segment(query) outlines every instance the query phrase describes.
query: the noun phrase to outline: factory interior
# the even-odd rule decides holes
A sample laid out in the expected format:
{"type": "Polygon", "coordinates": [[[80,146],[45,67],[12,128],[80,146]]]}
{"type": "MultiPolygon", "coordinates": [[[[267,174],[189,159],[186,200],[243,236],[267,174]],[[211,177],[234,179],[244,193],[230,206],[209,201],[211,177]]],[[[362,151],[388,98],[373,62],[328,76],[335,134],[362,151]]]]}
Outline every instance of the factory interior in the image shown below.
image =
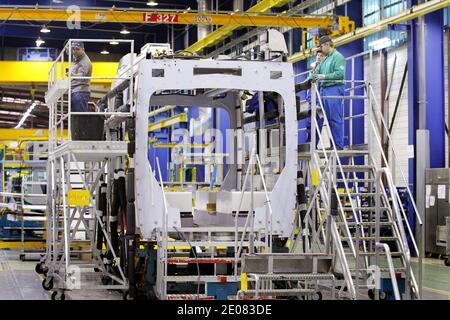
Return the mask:
{"type": "Polygon", "coordinates": [[[0,0],[0,300],[114,300],[173,301],[184,304],[177,314],[212,317],[215,309],[188,309],[188,303],[236,303],[229,315],[270,314],[269,302],[285,301],[297,308],[310,301],[365,301],[398,300],[450,300],[450,69],[450,0],[90,0],[0,0]]]}

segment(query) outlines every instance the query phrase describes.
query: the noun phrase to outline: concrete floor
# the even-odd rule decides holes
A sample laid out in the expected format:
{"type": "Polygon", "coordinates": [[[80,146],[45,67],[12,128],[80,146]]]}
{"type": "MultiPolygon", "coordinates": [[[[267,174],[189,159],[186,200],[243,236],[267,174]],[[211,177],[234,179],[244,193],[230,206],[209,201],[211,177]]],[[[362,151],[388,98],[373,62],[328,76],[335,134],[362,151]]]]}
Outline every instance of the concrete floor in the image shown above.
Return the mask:
{"type": "MultiPolygon", "coordinates": [[[[432,300],[450,300],[450,267],[446,266],[445,265],[443,260],[435,259],[424,259],[423,270],[423,291],[424,289],[423,299],[432,300]]],[[[416,258],[412,258],[412,266],[415,274],[417,275],[418,264],[416,258]]]]}
{"type": "MultiPolygon", "coordinates": [[[[36,261],[19,261],[19,250],[0,250],[0,300],[50,300],[52,291],[45,291],[42,287],[43,276],[39,275],[35,272],[36,261]]],[[[92,290],[87,291],[75,290],[76,291],[66,292],[66,300],[122,300],[122,294],[116,291],[92,290]]]]}
{"type": "MultiPolygon", "coordinates": [[[[0,300],[50,300],[50,292],[43,290],[41,284],[42,278],[34,270],[36,263],[35,261],[19,261],[19,253],[17,250],[0,250],[0,300]]],[[[423,298],[427,300],[446,300],[450,299],[450,267],[446,267],[442,260],[432,259],[425,259],[423,271],[424,276],[423,283],[424,292],[423,298]]],[[[122,299],[122,294],[118,292],[114,291],[107,292],[103,291],[83,291],[79,290],[66,293],[66,299],[81,300],[118,300],[122,299]]],[[[413,268],[417,270],[417,262],[413,262],[413,268]]]]}

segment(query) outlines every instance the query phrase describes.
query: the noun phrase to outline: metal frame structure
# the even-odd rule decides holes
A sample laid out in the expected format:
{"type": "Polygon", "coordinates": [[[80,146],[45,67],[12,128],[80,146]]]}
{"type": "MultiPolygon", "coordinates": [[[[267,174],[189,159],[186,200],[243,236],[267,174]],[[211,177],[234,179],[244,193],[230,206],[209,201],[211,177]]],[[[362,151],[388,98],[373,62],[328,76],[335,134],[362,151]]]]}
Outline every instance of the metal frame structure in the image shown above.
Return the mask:
{"type": "MultiPolygon", "coordinates": [[[[30,231],[35,231],[41,234],[45,229],[41,226],[27,226],[25,221],[40,222],[45,223],[45,205],[42,204],[47,195],[41,192],[36,192],[34,186],[39,186],[46,185],[46,180],[39,180],[38,170],[45,170],[46,162],[43,158],[47,157],[47,151],[38,152],[34,150],[31,152],[24,150],[19,159],[13,160],[2,160],[3,167],[3,171],[10,169],[9,166],[19,167],[22,174],[21,179],[20,192],[14,192],[14,190],[2,190],[0,193],[1,198],[0,207],[7,208],[17,216],[18,221],[20,221],[20,226],[16,227],[6,227],[9,229],[15,229],[20,231],[20,245],[17,246],[20,248],[19,259],[24,260],[29,257],[32,258],[37,255],[38,257],[43,253],[44,243],[42,243],[40,248],[30,248],[27,244],[26,233],[30,231]],[[31,181],[28,180],[31,176],[31,181]]],[[[33,142],[40,140],[40,138],[22,138],[17,140],[19,141],[19,149],[23,147],[22,143],[33,142]]],[[[42,242],[44,239],[35,239],[35,242],[42,242]]],[[[12,243],[11,247],[16,247],[12,243]]]]}
{"type": "MultiPolygon", "coordinates": [[[[131,112],[121,112],[113,111],[113,106],[108,102],[105,109],[98,112],[71,112],[71,84],[72,79],[94,79],[94,77],[83,77],[65,73],[66,64],[70,67],[72,63],[72,43],[76,41],[106,43],[110,40],[70,39],[49,71],[49,82],[46,101],[49,106],[49,155],[47,169],[48,174],[47,193],[47,253],[35,270],[44,273],[43,288],[49,290],[55,286],[60,292],[60,298],[64,299],[64,291],[75,289],[105,289],[128,290],[128,282],[122,266],[116,262],[118,257],[111,243],[110,226],[105,216],[109,214],[110,208],[100,208],[103,196],[111,197],[111,188],[104,187],[105,183],[114,180],[114,170],[124,164],[127,154],[127,143],[123,141],[72,141],[72,116],[103,116],[107,122],[118,118],[125,119],[131,117],[131,112]],[[88,196],[82,201],[69,200],[69,194],[76,189],[87,192],[88,196]],[[94,242],[97,234],[104,236],[106,248],[94,242]],[[113,261],[108,259],[106,252],[112,253],[113,261]],[[68,137],[64,138],[64,129],[68,129],[68,137]],[[102,284],[95,283],[101,275],[102,284]],[[89,274],[99,275],[92,279],[89,274]],[[66,63],[66,54],[70,57],[66,63]]],[[[128,69],[111,80],[129,81],[133,87],[133,73],[128,69]]],[[[130,46],[130,52],[134,52],[134,40],[117,40],[130,46]]],[[[109,140],[113,139],[111,131],[107,130],[106,135],[109,140]]],[[[130,90],[130,100],[133,101],[133,92],[130,90]]],[[[130,55],[133,64],[134,55],[130,55]]],[[[57,292],[51,298],[56,298],[57,292]]]]}
{"type": "MultiPolygon", "coordinates": [[[[379,167],[375,158],[379,156],[387,163],[380,139],[380,127],[391,138],[378,106],[370,82],[355,80],[346,81],[348,97],[321,97],[316,83],[312,84],[312,141],[321,140],[321,146],[311,143],[309,152],[298,152],[298,112],[293,84],[294,77],[292,65],[281,61],[206,60],[199,57],[165,56],[152,56],[147,46],[138,56],[130,55],[124,60],[112,89],[98,105],[107,109],[94,113],[74,113],[70,111],[70,75],[67,80],[56,62],[50,72],[49,89],[46,99],[50,104],[50,132],[47,253],[42,262],[47,276],[44,287],[55,278],[61,291],[70,289],[67,284],[73,275],[75,237],[80,230],[86,234],[92,256],[87,265],[89,269],[98,268],[109,284],[89,286],[93,288],[130,290],[131,297],[136,297],[133,261],[139,240],[157,244],[155,295],[161,299],[186,298],[187,294],[171,294],[168,288],[169,283],[197,283],[197,294],[190,297],[194,299],[207,299],[207,284],[213,282],[238,282],[244,272],[255,287],[238,292],[238,297],[257,298],[261,296],[302,296],[313,299],[319,290],[328,290],[331,298],[360,299],[362,288],[375,289],[370,285],[362,283],[371,277],[372,266],[390,274],[397,300],[401,298],[393,277],[396,272],[404,273],[407,285],[406,298],[418,295],[418,287],[411,269],[407,235],[411,236],[416,253],[417,248],[397,191],[393,184],[390,167],[379,167]],[[205,197],[211,196],[210,191],[186,189],[166,191],[158,157],[154,168],[149,164],[148,151],[149,110],[172,105],[205,108],[224,108],[229,114],[231,129],[238,129],[238,134],[233,136],[229,154],[211,148],[207,157],[226,157],[228,172],[218,191],[214,191],[214,213],[208,212],[205,197]],[[349,150],[337,151],[332,137],[330,151],[324,148],[325,132],[331,137],[329,123],[323,110],[323,99],[335,99],[349,101],[350,114],[348,118],[350,129],[354,120],[364,118],[368,131],[365,145],[356,146],[351,137],[349,150]],[[118,256],[111,243],[112,219],[108,205],[103,210],[97,204],[111,201],[113,172],[118,169],[126,169],[127,191],[127,222],[125,255],[118,256]],[[71,115],[95,115],[106,116],[106,141],[71,141],[71,115]],[[307,178],[308,198],[306,214],[299,220],[300,235],[294,235],[297,200],[296,184],[299,160],[307,178]],[[252,120],[259,121],[259,127],[247,129],[240,100],[243,90],[258,93],[259,115],[252,120]],[[214,264],[214,274],[193,274],[177,275],[169,273],[169,265],[180,264],[214,264]],[[267,155],[265,145],[255,145],[257,132],[271,129],[279,130],[278,149],[267,155]],[[277,121],[275,125],[266,125],[263,92],[277,93],[278,97],[277,121]],[[78,188],[89,191],[89,204],[70,204],[68,198],[69,191],[78,188]],[[275,252],[273,240],[291,239],[290,252],[283,256],[275,252]],[[277,162],[279,171],[272,186],[268,184],[266,160],[277,162]],[[365,114],[353,115],[352,103],[357,100],[365,101],[365,114]],[[223,257],[217,252],[219,247],[232,248],[234,257],[223,257]],[[218,273],[218,264],[232,264],[232,273],[218,273]],[[319,132],[316,117],[319,111],[324,118],[325,129],[319,132]],[[56,133],[64,130],[66,120],[70,139],[57,138],[56,133]],[[103,234],[106,248],[100,247],[94,238],[97,233],[103,234]],[[283,258],[295,261],[295,268],[281,267],[283,258]],[[261,191],[255,189],[255,171],[262,184],[261,191]],[[182,213],[191,213],[194,223],[182,219],[182,213]],[[291,287],[285,290],[276,287],[281,280],[291,287]],[[384,268],[380,250],[385,252],[388,266],[384,268]],[[390,241],[395,241],[396,252],[385,245],[390,241]],[[400,258],[402,267],[392,264],[392,258],[400,258]],[[355,158],[364,158],[364,165],[356,165],[355,158]],[[104,258],[107,250],[113,255],[113,261],[104,258]],[[381,235],[384,228],[390,228],[391,235],[381,235]],[[189,253],[176,250],[180,247],[190,248],[189,253]],[[203,247],[207,251],[197,252],[195,247],[203,247]],[[69,95],[68,104],[63,99],[67,91],[69,95]],[[335,284],[341,287],[336,295],[335,284]],[[124,134],[120,139],[117,129],[124,134]],[[193,204],[193,193],[198,201],[193,204]],[[130,141],[124,141],[126,132],[130,141]],[[192,252],[195,257],[185,257],[192,252]]],[[[71,49],[70,39],[58,62],[64,64],[64,51],[71,49]]],[[[380,290],[374,290],[374,298],[380,298],[380,290]]]]}
{"type": "MultiPolygon", "coordinates": [[[[268,245],[270,228],[274,235],[287,236],[292,232],[295,201],[295,173],[297,169],[296,157],[297,151],[297,124],[294,92],[286,84],[293,80],[292,65],[280,62],[240,61],[165,59],[151,59],[139,61],[136,98],[136,159],[135,163],[136,177],[136,202],[137,224],[143,237],[147,239],[154,239],[158,241],[158,249],[157,296],[161,298],[176,298],[166,292],[167,281],[182,282],[212,282],[221,280],[219,276],[198,276],[175,277],[167,274],[168,260],[168,247],[176,245],[193,246],[201,245],[210,247],[225,246],[234,248],[235,256],[233,260],[238,261],[242,248],[253,247],[270,252],[268,245]],[[196,216],[197,209],[192,207],[191,197],[182,197],[183,192],[164,192],[164,183],[158,184],[155,173],[157,168],[151,168],[148,164],[147,153],[148,107],[170,105],[224,108],[229,112],[231,129],[238,129],[242,127],[240,109],[236,110],[237,91],[248,90],[260,92],[277,92],[283,101],[280,112],[285,116],[286,144],[286,155],[283,159],[282,170],[273,189],[262,192],[245,191],[252,167],[258,163],[261,169],[261,165],[255,153],[250,154],[245,178],[240,175],[237,162],[240,157],[245,157],[241,141],[234,141],[235,154],[221,188],[217,193],[218,207],[232,197],[239,197],[239,201],[230,207],[229,217],[233,216],[231,212],[255,211],[255,218],[250,212],[244,222],[235,214],[235,225],[223,226],[213,225],[195,228],[183,226],[180,217],[180,211],[190,211],[196,216]],[[224,232],[230,234],[226,240],[211,241],[211,233],[224,232]],[[255,193],[266,198],[266,202],[255,202],[255,208],[250,208],[255,193]],[[199,242],[189,236],[194,233],[205,240],[199,242]],[[181,234],[186,235],[175,241],[169,241],[168,236],[180,238],[181,234]],[[157,94],[167,89],[171,89],[172,94],[157,94]],[[155,77],[155,70],[159,70],[163,77],[155,77]],[[282,74],[280,78],[274,80],[273,73],[282,74]],[[228,94],[226,98],[219,98],[222,93],[228,94]],[[261,243],[260,239],[264,236],[266,241],[261,243]],[[181,94],[184,92],[192,92],[193,94],[181,94]]],[[[226,276],[227,281],[238,281],[239,275],[236,267],[233,275],[226,276]]],[[[213,248],[210,261],[224,260],[215,257],[213,248]]]]}

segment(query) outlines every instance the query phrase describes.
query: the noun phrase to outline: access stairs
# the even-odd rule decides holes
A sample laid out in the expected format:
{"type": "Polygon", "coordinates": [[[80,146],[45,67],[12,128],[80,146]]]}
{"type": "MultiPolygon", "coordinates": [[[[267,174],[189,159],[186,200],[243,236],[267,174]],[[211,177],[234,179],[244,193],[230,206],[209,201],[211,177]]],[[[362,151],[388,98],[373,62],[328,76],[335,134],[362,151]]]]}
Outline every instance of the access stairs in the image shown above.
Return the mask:
{"type": "MultiPolygon", "coordinates": [[[[363,101],[365,111],[364,115],[353,115],[345,117],[345,125],[352,127],[352,122],[363,117],[366,123],[366,131],[363,144],[351,144],[355,140],[350,129],[349,145],[343,150],[337,150],[329,127],[327,118],[322,111],[324,100],[330,98],[319,95],[318,84],[312,84],[312,106],[317,105],[311,112],[312,142],[318,137],[319,145],[311,144],[299,146],[299,160],[301,164],[302,188],[307,191],[307,202],[299,205],[300,214],[303,218],[299,225],[301,231],[295,239],[291,252],[336,254],[336,259],[333,267],[335,276],[344,280],[338,294],[340,298],[358,299],[394,297],[396,299],[419,299],[419,287],[411,267],[411,255],[408,240],[413,244],[415,254],[420,254],[408,221],[408,217],[393,181],[392,170],[389,166],[381,138],[384,134],[389,141],[389,151],[396,157],[384,119],[376,102],[376,98],[370,83],[362,81],[348,81],[346,84],[350,93],[345,98],[341,98],[346,107],[354,104],[356,100],[363,101]],[[316,113],[323,115],[324,121],[322,132],[317,129],[316,113]],[[391,282],[394,292],[383,292],[381,286],[387,282],[391,282]],[[406,283],[404,293],[399,292],[398,278],[406,283]],[[326,136],[329,140],[330,148],[325,149],[326,136]],[[355,96],[354,91],[360,91],[355,96]]],[[[414,209],[413,215],[419,217],[409,188],[407,189],[414,209]]],[[[403,185],[408,186],[403,174],[403,185]]]]}

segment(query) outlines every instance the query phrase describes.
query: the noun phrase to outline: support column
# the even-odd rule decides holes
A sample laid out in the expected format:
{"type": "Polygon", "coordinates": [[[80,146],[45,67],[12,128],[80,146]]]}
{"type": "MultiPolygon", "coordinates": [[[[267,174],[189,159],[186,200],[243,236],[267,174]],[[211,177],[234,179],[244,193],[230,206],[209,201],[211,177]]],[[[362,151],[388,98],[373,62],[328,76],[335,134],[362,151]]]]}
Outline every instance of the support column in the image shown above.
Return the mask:
{"type": "MultiPolygon", "coordinates": [[[[424,38],[421,44],[420,33],[420,26],[417,20],[411,22],[408,43],[408,62],[409,138],[409,144],[414,146],[415,158],[409,160],[409,181],[415,195],[419,213],[423,218],[425,210],[425,168],[445,168],[445,92],[444,87],[443,14],[441,10],[424,16],[424,38]],[[420,59],[422,53],[424,58],[420,59]]],[[[415,221],[412,209],[410,207],[410,223],[415,221]]],[[[410,6],[417,3],[411,1],[410,6]]],[[[416,237],[420,236],[416,232],[416,237]]]]}

